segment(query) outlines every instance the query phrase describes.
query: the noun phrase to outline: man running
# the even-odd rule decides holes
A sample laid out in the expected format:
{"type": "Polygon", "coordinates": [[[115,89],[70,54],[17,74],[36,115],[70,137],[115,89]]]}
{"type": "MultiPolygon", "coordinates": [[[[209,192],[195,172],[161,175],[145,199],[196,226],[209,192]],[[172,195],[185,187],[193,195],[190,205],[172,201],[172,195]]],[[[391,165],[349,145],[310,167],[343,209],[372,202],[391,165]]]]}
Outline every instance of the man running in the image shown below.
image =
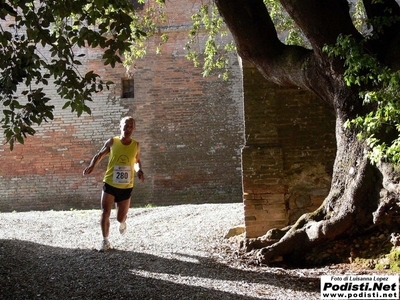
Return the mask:
{"type": "Polygon", "coordinates": [[[127,228],[126,223],[127,214],[130,206],[131,195],[134,184],[134,171],[136,171],[138,177],[141,182],[144,182],[144,174],[141,168],[139,143],[131,137],[135,128],[135,120],[131,117],[124,117],[120,122],[120,136],[113,137],[106,141],[101,149],[92,159],[88,167],[84,168],[83,175],[90,174],[93,170],[108,153],[109,159],[103,181],[104,183],[101,198],[101,203],[102,213],[100,221],[103,238],[100,251],[104,251],[110,249],[109,234],[111,209],[114,203],[117,211],[117,219],[120,224],[119,230],[121,234],[125,233],[127,228]]]}

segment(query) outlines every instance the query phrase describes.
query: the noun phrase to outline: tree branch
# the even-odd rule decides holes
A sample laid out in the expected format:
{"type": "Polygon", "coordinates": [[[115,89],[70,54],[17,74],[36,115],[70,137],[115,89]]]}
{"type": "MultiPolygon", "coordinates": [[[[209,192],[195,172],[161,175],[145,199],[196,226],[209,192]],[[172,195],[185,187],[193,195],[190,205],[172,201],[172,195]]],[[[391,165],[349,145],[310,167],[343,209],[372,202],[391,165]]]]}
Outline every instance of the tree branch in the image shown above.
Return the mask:
{"type": "Polygon", "coordinates": [[[374,50],[380,59],[388,65],[395,69],[399,69],[400,67],[399,60],[400,56],[397,49],[400,47],[400,8],[398,4],[395,0],[388,0],[383,3],[370,0],[363,0],[363,2],[367,16],[371,23],[375,34],[379,36],[379,39],[373,39],[371,43],[374,50]]]}
{"type": "Polygon", "coordinates": [[[240,56],[256,65],[265,78],[280,85],[291,85],[309,89],[305,75],[306,66],[309,62],[311,51],[301,47],[284,45],[278,38],[276,30],[265,5],[262,0],[215,0],[216,4],[222,17],[229,28],[235,40],[238,50],[240,56]]]}
{"type": "Polygon", "coordinates": [[[338,0],[334,1],[328,0],[280,0],[281,4],[306,36],[310,42],[314,51],[317,55],[321,55],[321,50],[324,45],[334,45],[339,34],[350,35],[361,38],[361,36],[354,26],[349,11],[349,4],[347,0],[338,0]]]}

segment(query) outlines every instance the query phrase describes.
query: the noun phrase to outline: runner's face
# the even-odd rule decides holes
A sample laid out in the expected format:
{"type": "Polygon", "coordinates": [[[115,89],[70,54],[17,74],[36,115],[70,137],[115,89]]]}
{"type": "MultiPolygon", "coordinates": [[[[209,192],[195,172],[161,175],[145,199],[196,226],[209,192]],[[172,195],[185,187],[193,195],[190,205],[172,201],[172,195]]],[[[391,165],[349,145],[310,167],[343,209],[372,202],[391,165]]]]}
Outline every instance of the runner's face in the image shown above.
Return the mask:
{"type": "Polygon", "coordinates": [[[133,133],[135,126],[134,121],[131,119],[126,119],[120,126],[121,130],[121,134],[126,137],[130,137],[133,133]]]}

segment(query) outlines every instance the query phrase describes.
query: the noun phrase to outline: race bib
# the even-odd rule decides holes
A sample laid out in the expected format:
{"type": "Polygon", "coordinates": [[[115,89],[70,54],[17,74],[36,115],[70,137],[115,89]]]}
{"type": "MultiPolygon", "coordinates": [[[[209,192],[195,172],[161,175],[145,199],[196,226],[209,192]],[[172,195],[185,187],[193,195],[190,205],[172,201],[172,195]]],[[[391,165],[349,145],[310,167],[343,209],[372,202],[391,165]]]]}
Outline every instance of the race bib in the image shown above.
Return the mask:
{"type": "Polygon", "coordinates": [[[130,183],[131,179],[131,166],[114,166],[113,181],[114,183],[119,184],[123,184],[130,183]]]}

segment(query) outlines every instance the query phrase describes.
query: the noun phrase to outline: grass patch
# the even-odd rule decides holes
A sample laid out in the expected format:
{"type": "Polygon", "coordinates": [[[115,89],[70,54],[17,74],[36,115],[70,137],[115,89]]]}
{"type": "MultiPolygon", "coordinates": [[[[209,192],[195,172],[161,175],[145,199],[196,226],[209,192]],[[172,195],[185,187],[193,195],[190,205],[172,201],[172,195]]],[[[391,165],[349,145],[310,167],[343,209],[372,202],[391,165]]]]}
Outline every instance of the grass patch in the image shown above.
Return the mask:
{"type": "Polygon", "coordinates": [[[383,258],[381,258],[374,268],[377,270],[389,270],[395,272],[400,272],[400,248],[398,247],[394,247],[396,248],[393,248],[389,254],[388,254],[383,258]]]}

